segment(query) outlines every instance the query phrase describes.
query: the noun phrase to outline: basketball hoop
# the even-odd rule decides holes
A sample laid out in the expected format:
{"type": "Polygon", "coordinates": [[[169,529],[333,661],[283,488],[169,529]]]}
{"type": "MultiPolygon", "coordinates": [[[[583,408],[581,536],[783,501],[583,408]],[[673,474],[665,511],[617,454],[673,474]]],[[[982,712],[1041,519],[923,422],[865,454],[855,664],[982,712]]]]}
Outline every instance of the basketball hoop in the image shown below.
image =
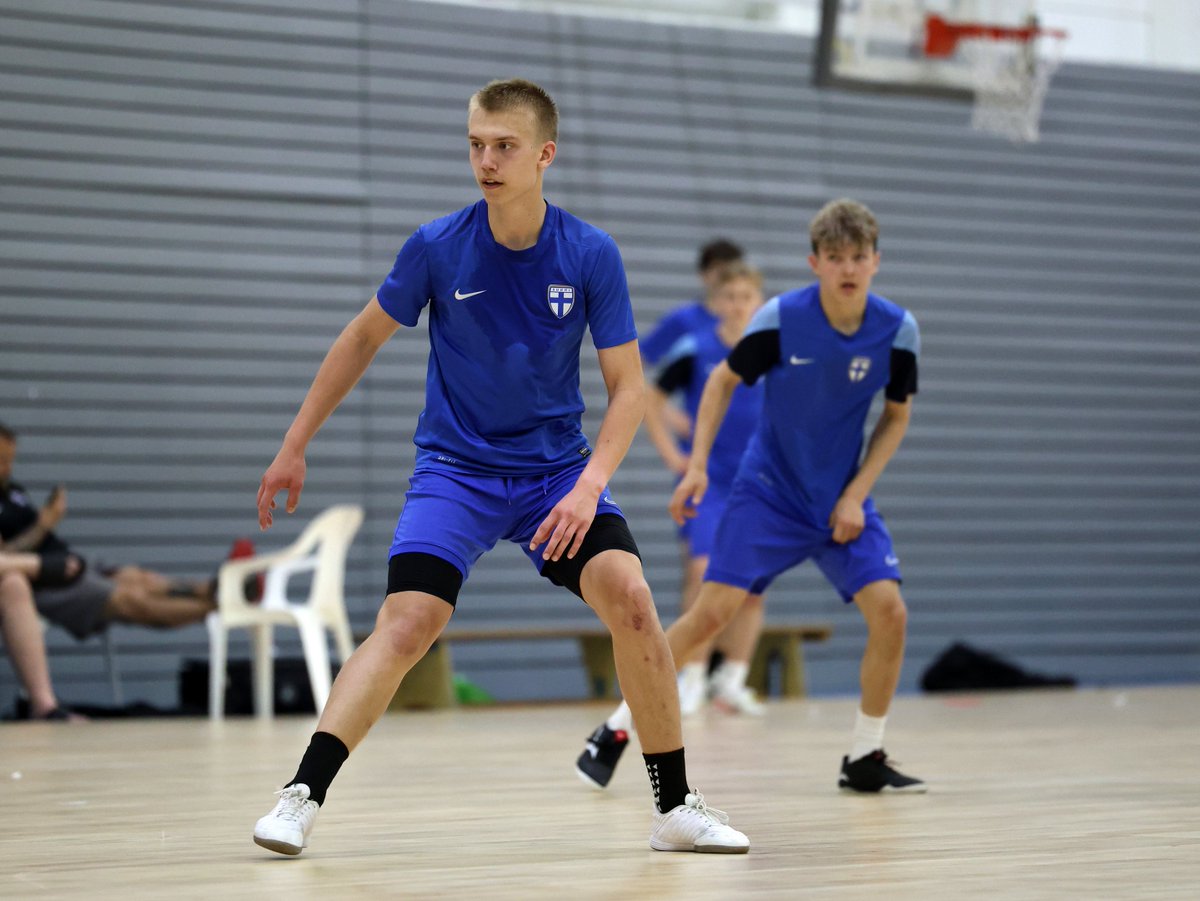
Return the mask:
{"type": "Polygon", "coordinates": [[[1049,83],[1061,60],[1066,31],[1040,28],[1032,16],[1023,27],[1008,27],[969,23],[953,23],[931,13],[926,18],[924,53],[928,58],[946,58],[958,51],[969,64],[973,74],[975,98],[971,126],[980,131],[1005,137],[1017,143],[1038,141],[1038,124],[1049,83]]]}

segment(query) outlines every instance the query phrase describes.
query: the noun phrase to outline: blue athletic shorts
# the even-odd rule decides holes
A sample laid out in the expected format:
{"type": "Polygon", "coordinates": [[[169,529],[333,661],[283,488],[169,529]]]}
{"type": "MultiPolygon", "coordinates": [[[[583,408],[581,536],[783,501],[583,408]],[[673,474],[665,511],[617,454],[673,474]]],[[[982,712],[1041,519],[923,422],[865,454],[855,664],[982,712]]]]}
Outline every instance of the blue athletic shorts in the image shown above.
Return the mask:
{"type": "Polygon", "coordinates": [[[703,499],[697,510],[696,517],[685,521],[684,525],[679,527],[680,538],[687,543],[690,557],[694,558],[710,556],[715,545],[717,529],[727,504],[730,489],[728,485],[710,483],[703,499]]]}
{"type": "MultiPolygon", "coordinates": [[[[517,543],[541,573],[545,543],[531,551],[528,545],[538,527],[558,501],[571,491],[586,464],[581,463],[559,472],[534,476],[486,476],[441,469],[425,469],[414,472],[389,553],[389,559],[399,553],[422,552],[436,556],[454,565],[466,579],[473,564],[501,539],[517,543]]],[[[607,487],[602,491],[596,514],[612,513],[624,517],[607,487]]]]}
{"type": "Polygon", "coordinates": [[[736,479],[717,530],[716,538],[704,579],[743,588],[754,594],[762,594],[777,576],[811,558],[847,604],[866,585],[886,578],[901,582],[901,574],[890,536],[870,497],[864,505],[865,527],[858,538],[846,544],[832,542],[832,530],[825,524],[817,525],[801,514],[767,498],[750,482],[736,479]]]}

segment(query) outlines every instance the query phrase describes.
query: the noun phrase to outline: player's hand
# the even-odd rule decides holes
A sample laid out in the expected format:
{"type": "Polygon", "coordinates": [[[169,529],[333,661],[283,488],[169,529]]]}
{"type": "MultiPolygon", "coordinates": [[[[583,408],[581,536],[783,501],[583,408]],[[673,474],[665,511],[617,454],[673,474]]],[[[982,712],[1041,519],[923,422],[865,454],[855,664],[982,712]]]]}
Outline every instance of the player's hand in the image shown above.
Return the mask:
{"type": "Polygon", "coordinates": [[[543,543],[547,542],[542,554],[544,561],[558,561],[565,552],[568,559],[574,559],[596,515],[598,500],[603,491],[598,492],[589,486],[578,484],[556,504],[535,532],[529,546],[532,551],[543,543]]]}
{"type": "Polygon", "coordinates": [[[709,480],[705,470],[689,467],[676,487],[668,506],[668,511],[677,525],[683,525],[686,519],[694,518],[697,514],[697,508],[700,504],[707,490],[709,480]]]}
{"type": "Polygon", "coordinates": [[[257,497],[258,517],[260,528],[265,531],[273,524],[272,511],[276,508],[275,495],[282,490],[287,490],[286,510],[290,515],[297,508],[306,474],[306,466],[303,454],[282,447],[275,459],[263,475],[257,497]]]}
{"type": "Polygon", "coordinates": [[[848,543],[859,537],[865,525],[865,518],[862,501],[844,496],[836,503],[829,519],[829,525],[833,531],[832,539],[835,543],[842,544],[848,543]]]}
{"type": "Polygon", "coordinates": [[[38,524],[44,529],[53,530],[64,517],[67,511],[67,494],[65,486],[60,483],[53,488],[45,504],[41,509],[38,516],[38,524]]]}

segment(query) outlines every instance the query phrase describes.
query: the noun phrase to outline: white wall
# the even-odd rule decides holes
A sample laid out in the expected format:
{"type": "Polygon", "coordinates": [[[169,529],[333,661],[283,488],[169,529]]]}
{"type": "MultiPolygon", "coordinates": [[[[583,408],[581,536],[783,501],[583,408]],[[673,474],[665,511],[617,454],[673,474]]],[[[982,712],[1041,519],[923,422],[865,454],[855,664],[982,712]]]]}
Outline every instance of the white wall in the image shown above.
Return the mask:
{"type": "Polygon", "coordinates": [[[1068,31],[1070,36],[1066,48],[1066,59],[1078,61],[1200,70],[1200,51],[1196,48],[1200,35],[1200,4],[1192,0],[1043,0],[1038,6],[1045,21],[1068,31]]]}

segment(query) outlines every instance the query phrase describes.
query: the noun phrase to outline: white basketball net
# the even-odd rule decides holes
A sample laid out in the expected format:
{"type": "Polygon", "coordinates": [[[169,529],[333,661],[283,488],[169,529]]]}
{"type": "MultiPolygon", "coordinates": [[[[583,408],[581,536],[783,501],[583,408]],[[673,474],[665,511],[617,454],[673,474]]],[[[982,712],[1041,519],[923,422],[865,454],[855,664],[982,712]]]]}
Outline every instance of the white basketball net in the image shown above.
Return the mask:
{"type": "Polygon", "coordinates": [[[1026,40],[963,38],[960,42],[960,53],[971,65],[975,83],[975,97],[971,125],[976,130],[1004,137],[1016,143],[1035,142],[1039,137],[1039,122],[1049,83],[1061,60],[1063,39],[1055,34],[1043,33],[1026,40]]]}

